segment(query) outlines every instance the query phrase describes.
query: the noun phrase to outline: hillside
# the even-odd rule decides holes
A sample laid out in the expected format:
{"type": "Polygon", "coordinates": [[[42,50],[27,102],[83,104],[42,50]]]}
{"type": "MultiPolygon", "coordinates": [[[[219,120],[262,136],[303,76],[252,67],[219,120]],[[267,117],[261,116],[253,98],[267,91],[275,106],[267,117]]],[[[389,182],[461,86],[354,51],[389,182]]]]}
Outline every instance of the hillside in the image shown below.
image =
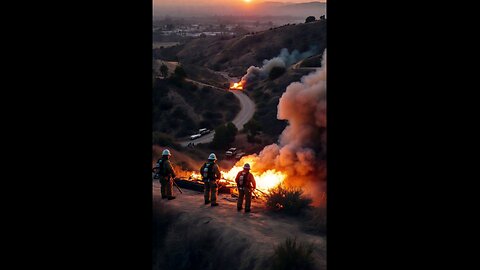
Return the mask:
{"type": "Polygon", "coordinates": [[[257,33],[228,39],[219,37],[213,37],[199,38],[191,41],[184,45],[167,49],[165,55],[173,56],[174,54],[181,63],[205,66],[214,70],[226,71],[235,76],[241,76],[250,65],[260,65],[264,59],[270,59],[278,55],[283,47],[291,51],[296,50],[303,52],[307,51],[314,47],[321,53],[326,47],[326,20],[309,23],[295,24],[287,25],[257,33]]]}
{"type": "Polygon", "coordinates": [[[191,190],[183,189],[183,194],[176,193],[179,199],[171,201],[159,199],[160,187],[158,182],[153,182],[153,225],[154,230],[152,246],[153,269],[213,269],[248,270],[283,269],[314,269],[323,270],[327,269],[326,253],[327,243],[326,236],[307,229],[309,223],[308,214],[300,218],[294,218],[270,213],[266,208],[263,201],[256,199],[252,200],[252,212],[247,214],[235,211],[236,203],[230,195],[224,194],[218,194],[219,207],[213,208],[203,205],[203,193],[191,190]],[[272,268],[272,256],[277,245],[284,243],[287,238],[295,238],[298,244],[307,244],[312,246],[311,267],[283,268],[272,268]]]}
{"type": "Polygon", "coordinates": [[[223,92],[206,87],[199,87],[186,81],[179,81],[172,79],[157,79],[154,83],[152,94],[153,109],[152,116],[152,122],[153,132],[161,132],[177,138],[193,134],[200,128],[207,128],[212,129],[233,119],[240,109],[239,101],[235,98],[233,94],[227,91],[223,92]]]}
{"type": "MultiPolygon", "coordinates": [[[[278,77],[274,79],[267,78],[247,85],[245,93],[255,101],[257,110],[253,119],[258,122],[262,128],[262,132],[267,136],[263,141],[268,143],[276,141],[286,125],[285,121],[277,120],[277,107],[279,99],[289,84],[295,81],[299,81],[301,77],[313,71],[305,67],[320,67],[321,55],[326,47],[326,19],[309,23],[293,24],[239,37],[230,38],[222,37],[208,37],[194,39],[185,44],[156,51],[154,57],[172,61],[180,61],[187,72],[187,77],[205,83],[222,87],[226,80],[211,70],[229,73],[233,77],[242,77],[250,66],[262,66],[263,61],[277,56],[284,47],[291,52],[295,50],[302,52],[309,51],[315,48],[315,54],[298,64],[298,68],[290,68],[278,77]]],[[[216,99],[213,104],[220,104],[223,100],[223,111],[214,106],[204,107],[202,105],[190,106],[191,97],[180,95],[190,93],[184,89],[168,86],[174,90],[169,96],[170,100],[175,102],[180,108],[168,108],[168,115],[179,115],[170,120],[166,120],[157,115],[161,107],[154,110],[154,129],[160,130],[170,124],[174,125],[173,135],[177,137],[186,135],[191,126],[195,129],[201,126],[212,127],[232,119],[237,111],[235,98],[225,96],[219,98],[214,91],[209,96],[216,99]],[[209,116],[214,116],[214,121],[206,122],[206,115],[202,115],[201,108],[210,109],[209,116]],[[227,110],[224,110],[226,106],[233,106],[227,110]]],[[[199,91],[192,90],[197,100],[199,91]]]]}

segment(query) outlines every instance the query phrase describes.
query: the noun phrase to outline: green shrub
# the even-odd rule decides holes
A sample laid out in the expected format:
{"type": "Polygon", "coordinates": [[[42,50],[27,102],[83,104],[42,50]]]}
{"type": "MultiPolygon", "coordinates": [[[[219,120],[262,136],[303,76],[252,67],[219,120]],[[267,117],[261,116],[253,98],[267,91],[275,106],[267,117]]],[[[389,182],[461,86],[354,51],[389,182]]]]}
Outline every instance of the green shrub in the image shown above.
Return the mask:
{"type": "Polygon", "coordinates": [[[212,148],[217,149],[222,149],[226,148],[232,143],[235,141],[235,137],[238,131],[237,127],[232,123],[230,122],[226,124],[228,125],[222,125],[216,128],[213,140],[211,144],[212,148]]]}
{"type": "Polygon", "coordinates": [[[313,252],[313,245],[309,244],[303,243],[298,244],[296,239],[292,239],[288,238],[284,243],[278,245],[275,249],[274,254],[272,257],[272,262],[271,269],[278,270],[288,270],[292,269],[299,270],[307,270],[314,269],[314,262],[312,254],[313,252]]]}
{"type": "Polygon", "coordinates": [[[174,71],[175,78],[176,77],[182,79],[186,77],[187,75],[183,67],[181,66],[177,66],[174,71]]]}
{"type": "Polygon", "coordinates": [[[308,16],[305,21],[305,23],[308,23],[313,22],[317,19],[313,16],[308,16]]]}
{"type": "Polygon", "coordinates": [[[312,199],[304,197],[302,189],[298,188],[287,188],[280,185],[272,189],[270,189],[270,193],[266,196],[267,198],[266,204],[267,208],[273,211],[285,213],[289,215],[300,215],[303,211],[311,208],[312,199]]]}
{"type": "Polygon", "coordinates": [[[160,68],[160,72],[165,79],[168,75],[168,67],[164,64],[162,64],[160,68]]]}

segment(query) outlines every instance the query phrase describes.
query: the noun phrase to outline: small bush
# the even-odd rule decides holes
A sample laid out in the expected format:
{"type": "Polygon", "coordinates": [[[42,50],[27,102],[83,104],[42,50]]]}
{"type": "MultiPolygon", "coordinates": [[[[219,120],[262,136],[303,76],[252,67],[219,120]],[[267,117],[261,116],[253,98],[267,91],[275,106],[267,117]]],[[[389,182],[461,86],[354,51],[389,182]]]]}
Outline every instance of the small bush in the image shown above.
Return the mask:
{"type": "Polygon", "coordinates": [[[274,254],[272,258],[272,262],[271,269],[278,270],[288,270],[292,269],[301,270],[307,270],[314,269],[314,262],[312,254],[313,252],[313,245],[301,243],[298,245],[296,239],[292,239],[288,238],[285,242],[279,245],[275,249],[274,254]]]}
{"type": "Polygon", "coordinates": [[[181,66],[177,66],[174,71],[174,76],[180,79],[182,79],[186,77],[187,75],[183,67],[181,66]]]}
{"type": "Polygon", "coordinates": [[[317,19],[313,16],[308,16],[305,21],[305,23],[308,23],[313,22],[317,19]]]}
{"type": "Polygon", "coordinates": [[[164,64],[162,64],[160,68],[160,72],[165,79],[168,75],[168,67],[164,64]]]}
{"type": "Polygon", "coordinates": [[[308,198],[302,196],[304,192],[299,188],[286,188],[280,185],[272,189],[270,189],[270,193],[266,196],[267,198],[266,204],[267,208],[274,211],[281,212],[285,213],[289,215],[300,215],[303,211],[311,208],[312,199],[308,198]]]}
{"type": "Polygon", "coordinates": [[[226,148],[232,143],[235,141],[235,137],[238,132],[238,130],[234,124],[230,122],[226,124],[228,125],[223,125],[216,128],[215,131],[214,137],[210,145],[212,148],[217,149],[222,149],[226,148]]]}

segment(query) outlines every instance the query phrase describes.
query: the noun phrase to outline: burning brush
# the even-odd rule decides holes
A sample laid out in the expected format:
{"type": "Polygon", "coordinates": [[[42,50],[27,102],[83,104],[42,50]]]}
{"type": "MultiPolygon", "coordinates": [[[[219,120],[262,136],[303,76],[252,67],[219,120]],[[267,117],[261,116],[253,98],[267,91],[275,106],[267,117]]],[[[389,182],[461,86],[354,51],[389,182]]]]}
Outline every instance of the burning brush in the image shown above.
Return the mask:
{"type": "MultiPolygon", "coordinates": [[[[286,179],[287,175],[286,173],[275,169],[274,168],[262,171],[255,171],[255,164],[258,160],[258,157],[255,155],[248,155],[250,156],[245,156],[238,162],[228,171],[221,171],[222,178],[219,182],[220,185],[226,188],[236,188],[235,178],[238,173],[243,170],[243,163],[249,163],[252,167],[251,172],[255,178],[257,189],[255,190],[264,195],[268,194],[270,189],[275,187],[279,185],[286,179]]],[[[201,182],[201,175],[196,172],[189,172],[189,181],[201,182]]]]}
{"type": "Polygon", "coordinates": [[[245,83],[242,79],[241,81],[237,83],[237,82],[230,85],[229,89],[232,90],[243,90],[244,84],[245,83]]]}

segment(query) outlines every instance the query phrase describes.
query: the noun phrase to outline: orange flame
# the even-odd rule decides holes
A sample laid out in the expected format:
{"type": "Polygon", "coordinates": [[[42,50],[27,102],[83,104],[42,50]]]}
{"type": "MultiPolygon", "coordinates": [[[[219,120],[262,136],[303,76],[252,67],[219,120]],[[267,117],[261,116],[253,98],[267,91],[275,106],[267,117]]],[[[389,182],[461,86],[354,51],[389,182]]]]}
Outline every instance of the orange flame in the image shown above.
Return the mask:
{"type": "Polygon", "coordinates": [[[252,169],[250,171],[253,175],[255,179],[257,185],[256,185],[258,189],[264,192],[268,192],[268,188],[269,189],[273,188],[282,183],[285,179],[287,175],[283,172],[272,169],[263,172],[259,172],[255,171],[255,164],[256,160],[255,156],[246,156],[242,157],[241,161],[237,162],[234,167],[227,172],[222,171],[223,178],[228,179],[234,180],[238,172],[242,171],[244,163],[249,163],[252,169]]]}
{"type": "MultiPolygon", "coordinates": [[[[268,193],[268,190],[277,186],[283,182],[287,176],[287,174],[281,171],[277,171],[276,169],[270,169],[263,172],[259,172],[255,171],[255,164],[256,160],[255,156],[251,155],[249,156],[245,156],[238,162],[228,171],[221,171],[222,178],[230,181],[234,181],[238,173],[243,170],[244,163],[249,163],[252,169],[250,171],[253,175],[255,179],[256,183],[256,187],[263,192],[268,193]]],[[[195,179],[202,179],[201,175],[195,172],[191,172],[191,177],[195,179]]]]}
{"type": "Polygon", "coordinates": [[[243,90],[243,85],[244,83],[245,82],[242,81],[231,84],[229,89],[232,90],[243,90]]]}

